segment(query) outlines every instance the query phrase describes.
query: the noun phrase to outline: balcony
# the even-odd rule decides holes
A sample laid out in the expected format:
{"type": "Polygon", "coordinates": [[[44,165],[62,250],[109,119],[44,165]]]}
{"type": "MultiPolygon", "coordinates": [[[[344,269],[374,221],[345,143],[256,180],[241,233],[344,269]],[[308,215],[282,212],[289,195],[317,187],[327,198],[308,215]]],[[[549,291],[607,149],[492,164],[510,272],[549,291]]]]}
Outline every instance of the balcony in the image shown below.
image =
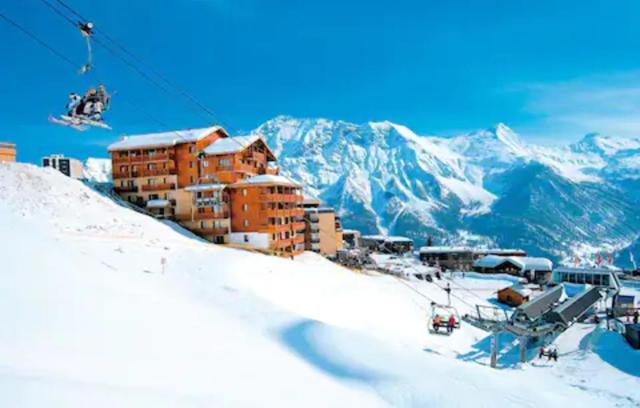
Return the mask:
{"type": "Polygon", "coordinates": [[[229,233],[228,228],[224,227],[216,228],[205,228],[193,227],[189,229],[196,234],[201,235],[226,235],[229,233]]]}
{"type": "Polygon", "coordinates": [[[305,242],[305,238],[304,235],[298,235],[293,238],[293,243],[296,244],[303,244],[305,242]]]}
{"type": "Polygon", "coordinates": [[[290,239],[279,239],[277,240],[272,242],[271,244],[271,248],[281,250],[286,248],[292,246],[292,240],[290,239]]]}
{"type": "Polygon", "coordinates": [[[150,162],[155,161],[162,161],[175,160],[175,156],[174,154],[164,153],[158,153],[150,155],[149,154],[142,156],[144,161],[150,162]]]}
{"type": "Polygon", "coordinates": [[[302,231],[306,229],[306,224],[303,222],[295,222],[291,225],[293,225],[293,228],[292,229],[296,231],[302,231]]]}
{"type": "Polygon", "coordinates": [[[234,163],[234,164],[222,166],[220,165],[214,167],[214,172],[243,172],[253,174],[258,174],[258,169],[251,165],[244,163],[234,163]]]}
{"type": "Polygon", "coordinates": [[[199,220],[220,219],[228,219],[229,217],[229,212],[225,211],[221,212],[211,212],[197,213],[199,212],[194,213],[193,218],[195,220],[199,220]]]}
{"type": "Polygon", "coordinates": [[[195,203],[195,207],[200,208],[211,207],[217,205],[226,205],[227,201],[224,198],[220,197],[202,197],[200,198],[196,198],[195,203]]]}
{"type": "Polygon", "coordinates": [[[129,163],[130,161],[128,156],[122,157],[114,156],[116,157],[112,157],[112,163],[115,164],[129,163]]]}
{"type": "Polygon", "coordinates": [[[277,233],[287,231],[291,231],[291,224],[268,224],[266,228],[268,232],[273,233],[277,233]]]}
{"type": "Polygon", "coordinates": [[[260,211],[260,215],[267,218],[274,217],[287,217],[304,216],[304,210],[300,208],[290,208],[288,209],[265,209],[260,211]]]}
{"type": "Polygon", "coordinates": [[[113,171],[112,174],[112,178],[115,179],[131,178],[129,172],[125,172],[113,171]]]}
{"type": "Polygon", "coordinates": [[[176,169],[168,169],[159,168],[155,169],[143,169],[141,173],[143,177],[155,176],[170,175],[175,175],[176,173],[176,169]]]}
{"type": "Polygon", "coordinates": [[[137,187],[135,186],[123,186],[119,187],[114,187],[114,191],[117,193],[133,193],[138,191],[137,187]]]}
{"type": "Polygon", "coordinates": [[[173,183],[164,183],[160,184],[150,184],[142,185],[142,191],[146,192],[151,191],[153,191],[174,190],[176,185],[173,183]]]}
{"type": "Polygon", "coordinates": [[[293,203],[301,203],[303,200],[303,196],[295,194],[264,193],[259,196],[263,202],[272,202],[293,203]]]}

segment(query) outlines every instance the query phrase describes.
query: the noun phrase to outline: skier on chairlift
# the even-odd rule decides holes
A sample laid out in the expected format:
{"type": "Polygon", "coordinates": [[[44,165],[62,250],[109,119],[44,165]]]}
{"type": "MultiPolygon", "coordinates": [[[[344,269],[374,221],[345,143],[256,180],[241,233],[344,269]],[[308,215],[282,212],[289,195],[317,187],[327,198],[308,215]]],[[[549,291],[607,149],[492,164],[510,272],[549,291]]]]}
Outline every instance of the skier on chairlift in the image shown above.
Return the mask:
{"type": "Polygon", "coordinates": [[[432,323],[434,332],[438,332],[440,327],[442,323],[442,318],[440,315],[436,315],[433,319],[432,323]]]}
{"type": "Polygon", "coordinates": [[[76,108],[81,101],[82,101],[82,97],[80,97],[77,93],[73,92],[69,94],[69,101],[65,107],[67,111],[68,116],[74,116],[76,108]]]}
{"type": "Polygon", "coordinates": [[[447,324],[447,331],[448,333],[452,333],[454,330],[456,322],[456,319],[454,315],[452,313],[449,318],[447,324]]]}

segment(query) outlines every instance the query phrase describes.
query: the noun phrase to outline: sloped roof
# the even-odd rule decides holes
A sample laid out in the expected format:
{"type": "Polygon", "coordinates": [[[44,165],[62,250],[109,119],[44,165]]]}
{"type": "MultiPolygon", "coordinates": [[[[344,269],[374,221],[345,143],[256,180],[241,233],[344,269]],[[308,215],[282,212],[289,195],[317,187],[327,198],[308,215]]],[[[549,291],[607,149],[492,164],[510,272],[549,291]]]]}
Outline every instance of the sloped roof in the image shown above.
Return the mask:
{"type": "Polygon", "coordinates": [[[133,149],[159,147],[165,147],[172,146],[183,143],[189,143],[198,141],[214,132],[222,130],[227,135],[223,128],[219,126],[214,126],[206,128],[179,130],[166,132],[124,136],[123,139],[110,145],[107,151],[129,150],[133,149]]]}
{"type": "Polygon", "coordinates": [[[201,184],[189,186],[185,187],[185,191],[201,191],[220,190],[224,189],[226,186],[225,184],[217,183],[208,183],[206,184],[201,184]]]}
{"type": "Polygon", "coordinates": [[[473,252],[472,248],[467,247],[463,247],[459,246],[460,247],[450,246],[425,246],[420,248],[420,253],[439,253],[462,252],[473,252]]]}
{"type": "Polygon", "coordinates": [[[523,270],[527,271],[531,270],[542,271],[551,271],[553,266],[552,261],[546,258],[536,257],[515,257],[513,256],[508,258],[513,262],[519,265],[523,270]]]}
{"type": "Polygon", "coordinates": [[[162,208],[167,207],[171,204],[168,200],[162,199],[153,199],[155,200],[150,200],[146,203],[146,207],[149,208],[162,208]]]}
{"type": "Polygon", "coordinates": [[[531,320],[534,320],[538,318],[548,311],[555,303],[559,301],[563,293],[563,287],[559,285],[547,291],[541,295],[518,307],[515,312],[517,315],[521,315],[531,320]]]}
{"type": "Polygon", "coordinates": [[[523,271],[528,271],[532,270],[541,271],[552,271],[552,263],[549,259],[537,257],[502,256],[496,255],[488,255],[479,259],[474,262],[474,267],[489,268],[494,268],[506,262],[509,262],[519,267],[523,271]]]}
{"type": "Polygon", "coordinates": [[[497,255],[487,255],[475,261],[473,264],[474,267],[489,268],[494,268],[500,265],[508,260],[510,258],[506,257],[497,255]]]}
{"type": "Polygon", "coordinates": [[[203,152],[207,155],[218,155],[235,153],[243,150],[258,141],[262,141],[267,148],[269,158],[275,159],[275,155],[270,150],[260,135],[251,135],[249,136],[239,136],[219,139],[205,148],[203,152]]]}
{"type": "Polygon", "coordinates": [[[258,175],[237,182],[231,185],[233,187],[250,185],[255,184],[270,184],[286,186],[302,188],[302,185],[284,176],[278,175],[258,175]]]}

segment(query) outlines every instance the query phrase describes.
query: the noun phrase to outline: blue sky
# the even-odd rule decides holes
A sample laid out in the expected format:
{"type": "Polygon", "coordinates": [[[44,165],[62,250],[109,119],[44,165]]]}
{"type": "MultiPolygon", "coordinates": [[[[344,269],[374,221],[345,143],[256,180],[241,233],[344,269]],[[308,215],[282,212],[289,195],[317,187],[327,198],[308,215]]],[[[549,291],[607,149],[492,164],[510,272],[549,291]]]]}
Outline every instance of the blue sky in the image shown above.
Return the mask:
{"type": "MultiPolygon", "coordinates": [[[[160,0],[145,2],[137,0],[64,0],[139,57],[202,101],[236,132],[249,130],[277,115],[339,119],[356,122],[389,120],[406,125],[421,134],[454,134],[505,122],[531,142],[566,143],[594,131],[623,136],[640,135],[640,4],[636,1],[393,1],[346,1],[160,0]]],[[[97,76],[116,92],[108,119],[115,131],[93,130],[81,133],[47,123],[48,114],[60,113],[70,91],[82,92],[96,81],[96,77],[82,75],[0,19],[0,139],[18,142],[21,160],[36,161],[44,154],[59,152],[78,157],[105,156],[105,146],[123,134],[163,130],[162,126],[135,109],[141,108],[170,128],[196,127],[209,125],[178,96],[169,96],[143,79],[97,45],[94,52],[97,76]]],[[[38,0],[0,0],[0,11],[20,23],[82,66],[86,54],[80,34],[38,0]]]]}

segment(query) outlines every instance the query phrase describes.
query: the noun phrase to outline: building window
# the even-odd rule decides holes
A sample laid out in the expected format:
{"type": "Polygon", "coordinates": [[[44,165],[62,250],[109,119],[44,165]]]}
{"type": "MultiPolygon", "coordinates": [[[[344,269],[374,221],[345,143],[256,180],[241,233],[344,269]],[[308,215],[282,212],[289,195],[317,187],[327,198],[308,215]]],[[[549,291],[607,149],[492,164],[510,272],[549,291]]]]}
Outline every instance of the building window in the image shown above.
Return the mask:
{"type": "Polygon", "coordinates": [[[193,161],[189,161],[189,168],[193,168],[193,161]]]}
{"type": "Polygon", "coordinates": [[[244,237],[244,242],[249,242],[249,238],[248,235],[245,234],[244,237]]]}
{"type": "Polygon", "coordinates": [[[198,199],[202,198],[202,192],[198,191],[197,193],[196,191],[196,196],[198,199]]]}
{"type": "Polygon", "coordinates": [[[248,227],[249,225],[249,220],[245,219],[243,223],[245,227],[248,227]]]}
{"type": "Polygon", "coordinates": [[[218,165],[221,167],[228,167],[232,164],[231,163],[229,159],[221,159],[218,161],[218,165]]]}
{"type": "Polygon", "coordinates": [[[203,160],[202,163],[203,167],[206,168],[207,168],[209,164],[207,160],[203,160]]]}
{"type": "Polygon", "coordinates": [[[247,204],[243,204],[242,208],[244,212],[248,211],[248,206],[247,204]]]}
{"type": "Polygon", "coordinates": [[[193,153],[195,150],[195,146],[191,145],[190,144],[188,151],[190,152],[188,153],[193,153]]]}
{"type": "Polygon", "coordinates": [[[190,183],[194,183],[195,181],[195,180],[194,176],[190,176],[190,183]]]}
{"type": "Polygon", "coordinates": [[[247,196],[247,189],[243,189],[242,191],[242,195],[245,196],[247,196]]]}

